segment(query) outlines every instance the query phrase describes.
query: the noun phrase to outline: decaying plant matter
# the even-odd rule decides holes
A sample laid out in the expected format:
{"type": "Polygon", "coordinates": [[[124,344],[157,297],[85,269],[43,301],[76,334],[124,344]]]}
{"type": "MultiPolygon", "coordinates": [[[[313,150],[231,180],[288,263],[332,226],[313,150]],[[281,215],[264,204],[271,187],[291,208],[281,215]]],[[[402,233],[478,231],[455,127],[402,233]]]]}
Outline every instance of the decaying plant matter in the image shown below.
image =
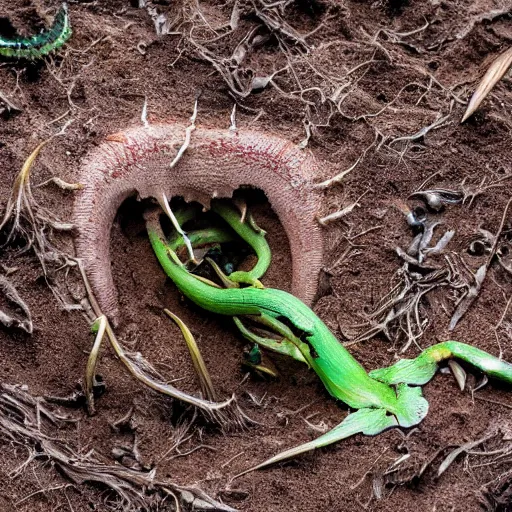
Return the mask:
{"type": "MultiPolygon", "coordinates": [[[[448,250],[447,246],[455,234],[454,230],[446,230],[437,238],[437,242],[433,244],[434,233],[441,223],[440,219],[432,219],[429,211],[420,206],[412,210],[404,203],[397,201],[396,205],[404,214],[415,235],[406,251],[396,246],[396,253],[403,263],[394,276],[395,284],[389,293],[378,302],[367,316],[367,321],[361,326],[366,328],[346,344],[349,345],[369,339],[381,332],[392,342],[402,337],[406,339],[400,351],[405,352],[413,343],[419,348],[418,340],[424,333],[429,321],[423,303],[430,293],[442,287],[450,291],[456,303],[449,325],[449,330],[453,330],[478,297],[491,264],[497,260],[502,267],[508,271],[508,243],[502,240],[506,222],[509,215],[510,199],[505,206],[498,230],[495,234],[483,229],[467,249],[470,254],[480,252],[487,255],[485,262],[474,272],[466,264],[462,255],[448,250]]],[[[460,191],[441,189],[422,190],[414,193],[409,197],[421,199],[432,213],[439,215],[447,205],[462,204],[470,197],[469,206],[477,195],[494,186],[501,186],[508,175],[497,182],[466,190],[463,183],[460,191]]]]}
{"type": "MultiPolygon", "coordinates": [[[[146,6],[155,23],[155,31],[162,36],[169,34],[178,39],[179,56],[192,53],[211,65],[222,78],[234,100],[241,103],[251,95],[272,88],[284,101],[289,101],[302,113],[305,135],[300,147],[306,147],[311,137],[323,127],[329,126],[336,116],[365,125],[375,142],[371,144],[372,151],[377,151],[384,147],[392,154],[403,154],[409,147],[409,143],[423,138],[428,132],[448,124],[454,102],[464,104],[458,93],[442,84],[429,71],[406,59],[399,49],[404,45],[417,49],[412,41],[431,27],[428,21],[415,29],[400,32],[385,28],[373,34],[366,32],[363,27],[346,26],[350,36],[318,44],[316,37],[324,31],[329,31],[340,17],[350,18],[350,11],[344,6],[329,6],[326,10],[313,1],[301,7],[298,2],[253,0],[249,2],[233,2],[231,13],[223,20],[211,19],[198,2],[186,0],[175,4],[167,11],[155,5],[146,6]],[[406,70],[414,74],[415,80],[401,85],[400,91],[383,106],[368,95],[362,83],[368,75],[377,73],[381,66],[389,66],[397,71],[406,70]],[[424,108],[419,105],[429,94],[436,106],[428,109],[433,121],[417,128],[412,135],[397,135],[390,123],[389,112],[398,110],[424,112],[424,108]],[[300,12],[301,8],[307,11],[311,21],[309,29],[298,29],[289,22],[292,13],[300,12]],[[255,65],[254,55],[265,55],[271,51],[272,58],[268,65],[255,65]],[[404,104],[402,97],[417,91],[416,104],[404,104]],[[402,143],[408,147],[397,150],[391,146],[402,143]],[[350,60],[350,54],[358,54],[358,60],[350,60]],[[435,90],[443,99],[433,98],[435,90]],[[387,119],[380,124],[380,116],[387,119]],[[333,57],[343,55],[342,59],[333,57]]],[[[353,166],[357,165],[366,157],[365,149],[353,166]]],[[[339,175],[334,178],[334,182],[339,181],[339,175]]]]}
{"type": "Polygon", "coordinates": [[[56,297],[66,309],[80,309],[80,305],[71,304],[61,289],[55,285],[53,279],[57,270],[76,266],[76,261],[65,252],[54,245],[51,239],[54,231],[72,231],[73,225],[69,223],[61,222],[53,213],[39,204],[33,195],[31,184],[31,169],[41,150],[50,140],[46,140],[38,145],[24,163],[20,172],[15,179],[11,195],[7,203],[4,216],[0,224],[0,231],[7,231],[5,245],[17,238],[23,240],[25,247],[21,250],[26,251],[32,249],[40,262],[46,281],[56,297]]]}
{"type": "MultiPolygon", "coordinates": [[[[400,447],[405,453],[386,466],[369,470],[373,480],[373,498],[378,500],[385,497],[387,488],[387,493],[393,492],[395,487],[403,485],[415,485],[428,479],[436,480],[457,460],[464,458],[464,465],[467,471],[474,472],[480,468],[505,466],[509,465],[512,458],[512,447],[510,429],[505,422],[499,426],[495,426],[478,439],[444,446],[433,453],[426,456],[415,455],[406,435],[400,447]]],[[[499,507],[506,503],[510,493],[507,487],[510,483],[510,471],[505,470],[495,478],[483,485],[479,490],[482,497],[482,505],[488,510],[506,510],[499,507]]]]}
{"type": "Polygon", "coordinates": [[[0,291],[7,300],[7,302],[17,306],[21,313],[12,312],[7,308],[0,310],[0,322],[7,327],[15,327],[23,330],[29,334],[31,334],[33,330],[32,316],[29,308],[25,301],[21,297],[16,289],[6,276],[0,276],[0,291]]]}
{"type": "Polygon", "coordinates": [[[461,121],[462,122],[466,121],[478,108],[494,87],[503,77],[512,66],[512,47],[511,47],[496,58],[487,71],[479,84],[472,97],[461,121]]]}
{"type": "Polygon", "coordinates": [[[95,414],[94,399],[94,389],[96,385],[96,369],[98,361],[98,356],[103,339],[106,337],[120,361],[124,364],[132,376],[151,389],[159,393],[192,405],[198,410],[202,412],[206,419],[219,426],[224,430],[229,430],[235,428],[242,428],[251,421],[241,410],[238,406],[234,396],[222,402],[211,401],[209,397],[204,399],[182,392],[167,382],[140,353],[134,354],[126,353],[116,336],[107,319],[104,315],[100,315],[93,326],[93,330],[96,334],[96,338],[88,360],[85,376],[85,396],[89,413],[95,414]]]}
{"type": "Polygon", "coordinates": [[[23,387],[0,384],[0,439],[4,442],[30,449],[30,455],[26,461],[18,470],[16,475],[20,475],[28,466],[36,461],[48,461],[75,486],[86,484],[98,486],[111,492],[104,505],[113,510],[132,510],[147,511],[156,509],[165,502],[174,502],[170,510],[180,511],[180,505],[193,510],[215,510],[229,512],[235,512],[232,508],[213,499],[197,488],[180,486],[170,481],[158,480],[155,468],[149,471],[130,469],[118,464],[110,464],[99,454],[92,450],[84,455],[63,441],[59,441],[51,433],[55,427],[64,428],[67,423],[75,423],[77,419],[62,415],[46,403],[44,399],[32,396],[23,387]]]}
{"type": "MultiPolygon", "coordinates": [[[[243,108],[260,116],[264,112],[251,108],[248,103],[251,96],[270,89],[301,115],[305,136],[299,145],[306,148],[312,136],[320,136],[323,128],[333,125],[341,119],[358,125],[365,141],[352,155],[345,155],[347,162],[346,169],[319,183],[321,189],[340,182],[347,173],[379,153],[400,161],[417,158],[415,153],[423,151],[431,132],[455,125],[459,107],[466,104],[464,83],[450,85],[443,82],[435,72],[419,63],[415,56],[431,52],[450,42],[464,39],[484,22],[492,22],[509,13],[509,6],[475,14],[472,10],[460,15],[443,38],[432,46],[432,35],[436,33],[436,8],[419,26],[401,30],[386,26],[376,29],[351,23],[352,14],[349,5],[332,3],[252,0],[227,2],[213,9],[193,0],[181,0],[167,8],[150,1],[140,3],[139,7],[145,7],[153,20],[157,35],[177,41],[178,56],[172,65],[184,55],[198,57],[210,65],[222,79],[230,95],[243,108]],[[382,101],[368,90],[368,81],[381,75],[382,70],[395,75],[398,81],[389,92],[381,93],[382,101]],[[309,21],[300,27],[294,26],[295,20],[305,18],[309,21]],[[410,124],[408,119],[422,119],[420,124],[410,124]],[[321,37],[325,32],[330,34],[328,41],[321,37]],[[402,82],[404,73],[412,78],[402,82]],[[344,19],[341,36],[339,24],[344,19]]],[[[510,66],[511,53],[508,49],[490,68],[468,107],[464,120],[473,112],[484,97],[510,66]]]]}
{"type": "Polygon", "coordinates": [[[427,212],[421,209],[410,210],[406,204],[398,203],[399,208],[403,211],[410,226],[417,232],[407,250],[396,247],[397,256],[402,260],[402,265],[395,275],[394,279],[396,283],[387,295],[379,300],[367,317],[367,321],[363,324],[366,328],[345,345],[351,345],[371,338],[381,332],[390,340],[395,341],[402,336],[405,340],[401,349],[402,354],[413,344],[420,348],[418,341],[423,334],[429,322],[424,307],[425,298],[432,292],[442,287],[459,287],[443,253],[456,232],[447,229],[438,239],[436,243],[432,242],[435,230],[439,223],[428,218],[427,212]]]}

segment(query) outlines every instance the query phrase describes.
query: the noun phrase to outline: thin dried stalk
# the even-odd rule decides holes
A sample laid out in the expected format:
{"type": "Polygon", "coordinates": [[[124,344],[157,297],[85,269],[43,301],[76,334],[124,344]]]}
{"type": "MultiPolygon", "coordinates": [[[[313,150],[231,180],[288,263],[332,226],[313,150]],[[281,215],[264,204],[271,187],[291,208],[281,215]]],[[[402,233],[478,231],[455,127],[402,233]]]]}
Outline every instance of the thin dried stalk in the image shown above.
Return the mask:
{"type": "Polygon", "coordinates": [[[100,349],[107,325],[107,320],[105,316],[101,316],[93,326],[97,326],[97,330],[96,337],[87,362],[85,376],[85,384],[84,389],[87,408],[89,415],[95,415],[94,398],[95,372],[100,349]]]}
{"type": "Polygon", "coordinates": [[[158,380],[151,374],[155,373],[151,366],[139,356],[135,359],[128,356],[117,339],[106,317],[103,315],[97,319],[98,331],[94,344],[93,349],[90,354],[86,372],[86,390],[90,390],[86,397],[90,399],[93,387],[93,383],[98,354],[104,334],[106,334],[117,356],[135,378],[154,390],[166,395],[191,404],[214,415],[219,410],[228,406],[233,402],[234,398],[228,400],[223,402],[212,402],[195,397],[179,390],[171,385],[158,380]]]}
{"type": "Polygon", "coordinates": [[[7,327],[16,327],[21,329],[30,334],[33,332],[33,326],[31,314],[29,307],[21,297],[12,283],[9,282],[6,277],[0,275],[0,289],[3,293],[9,302],[13,303],[21,309],[25,317],[26,318],[20,319],[15,316],[1,310],[0,311],[0,322],[7,327]]]}
{"type": "Polygon", "coordinates": [[[511,47],[499,56],[491,65],[485,74],[475,91],[462,118],[461,123],[465,122],[478,108],[490,92],[498,82],[506,73],[512,65],[512,47],[511,47]]]}
{"type": "Polygon", "coordinates": [[[234,396],[223,402],[215,402],[198,398],[183,392],[171,385],[161,380],[152,366],[139,354],[135,357],[131,357],[123,349],[107,319],[102,313],[93,293],[88,279],[80,261],[79,266],[84,284],[92,310],[97,316],[96,322],[98,327],[97,337],[90,355],[85,378],[89,411],[94,411],[93,397],[92,393],[99,350],[103,339],[107,337],[117,356],[135,378],[152,389],[167,396],[189,403],[205,413],[207,419],[220,426],[224,431],[234,427],[242,427],[253,421],[239,408],[234,396]]]}
{"type": "Polygon", "coordinates": [[[33,249],[41,264],[48,285],[58,300],[63,304],[66,309],[81,309],[80,306],[69,304],[57,288],[49,281],[49,267],[59,268],[76,266],[74,258],[57,248],[51,243],[49,238],[54,230],[69,231],[73,229],[73,225],[61,222],[53,213],[39,205],[32,194],[30,175],[32,167],[41,150],[51,139],[47,139],[38,145],[25,161],[20,172],[15,179],[11,195],[7,203],[5,214],[0,224],[0,231],[4,230],[9,223],[10,227],[5,244],[7,244],[16,236],[21,236],[26,242],[25,250],[33,249]]]}
{"type": "Polygon", "coordinates": [[[187,344],[193,363],[194,367],[199,378],[202,394],[210,401],[217,401],[217,397],[213,385],[211,378],[194,337],[185,323],[177,316],[167,309],[163,311],[177,324],[180,329],[187,344]]]}
{"type": "Polygon", "coordinates": [[[37,188],[45,186],[49,184],[53,184],[63,190],[72,191],[80,190],[84,188],[84,185],[80,183],[70,183],[65,181],[58,177],[55,176],[35,186],[37,188]]]}

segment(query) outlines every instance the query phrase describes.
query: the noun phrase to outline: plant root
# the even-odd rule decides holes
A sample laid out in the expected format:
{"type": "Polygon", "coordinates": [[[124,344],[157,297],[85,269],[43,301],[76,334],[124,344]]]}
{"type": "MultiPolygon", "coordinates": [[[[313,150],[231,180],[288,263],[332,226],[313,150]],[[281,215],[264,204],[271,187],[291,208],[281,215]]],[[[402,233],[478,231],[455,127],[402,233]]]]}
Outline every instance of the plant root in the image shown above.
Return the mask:
{"type": "Polygon", "coordinates": [[[8,201],[3,219],[0,223],[0,232],[5,230],[10,225],[4,246],[18,237],[24,240],[25,246],[22,252],[32,249],[40,262],[46,282],[56,298],[66,310],[81,309],[81,306],[70,302],[54,282],[56,270],[68,269],[76,266],[76,260],[60,249],[54,246],[50,239],[54,231],[73,231],[74,225],[62,222],[50,211],[39,205],[32,193],[30,178],[31,169],[41,150],[51,139],[48,139],[37,146],[24,163],[20,172],[15,179],[11,195],[8,201]]]}
{"type": "Polygon", "coordinates": [[[23,330],[29,334],[31,334],[33,330],[33,324],[30,310],[27,304],[21,297],[12,283],[4,276],[0,275],[0,290],[4,295],[8,301],[16,305],[21,310],[24,318],[19,318],[19,315],[14,315],[0,309],[0,322],[5,326],[9,328],[12,327],[18,328],[23,330]]]}
{"type": "MultiPolygon", "coordinates": [[[[72,418],[62,416],[50,409],[43,399],[34,397],[21,387],[0,384],[0,438],[8,443],[19,446],[30,447],[30,456],[13,476],[19,475],[31,463],[36,460],[48,461],[63,475],[73,483],[62,486],[98,485],[114,493],[106,503],[110,510],[135,510],[146,511],[153,510],[170,497],[175,501],[177,511],[180,503],[189,510],[207,510],[225,512],[236,512],[232,508],[213,499],[198,488],[181,486],[170,481],[157,479],[155,470],[148,471],[126,468],[116,464],[110,464],[92,450],[84,455],[75,450],[65,442],[52,437],[49,432],[51,427],[64,427],[66,423],[78,421],[72,418]]],[[[24,498],[25,501],[36,493],[24,498]]]]}

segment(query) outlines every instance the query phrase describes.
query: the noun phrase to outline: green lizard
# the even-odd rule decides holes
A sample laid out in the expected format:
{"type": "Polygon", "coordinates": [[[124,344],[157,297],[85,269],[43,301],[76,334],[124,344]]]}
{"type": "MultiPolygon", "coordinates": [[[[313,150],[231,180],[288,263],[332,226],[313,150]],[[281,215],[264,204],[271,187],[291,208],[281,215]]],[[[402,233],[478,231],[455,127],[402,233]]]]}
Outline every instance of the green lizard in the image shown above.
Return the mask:
{"type": "MultiPolygon", "coordinates": [[[[179,241],[167,243],[159,222],[159,213],[153,212],[146,215],[146,226],[152,247],[163,269],[185,296],[201,307],[212,312],[230,316],[249,315],[284,337],[277,350],[290,355],[290,344],[298,353],[295,358],[307,363],[317,374],[331,395],[356,410],[330,431],[313,441],[285,451],[242,473],[238,476],[359,433],[375,435],[393,426],[411,427],[422,421],[428,411],[428,405],[420,387],[433,377],[440,361],[454,357],[470,363],[484,373],[508,383],[512,383],[512,365],[474,347],[452,340],[435,345],[424,351],[415,360],[404,359],[392,366],[367,373],[310,308],[292,295],[281,290],[251,286],[243,288],[221,288],[188,272],[174,251],[179,245],[179,241]]],[[[265,260],[270,262],[270,250],[250,226],[243,224],[233,211],[216,210],[239,236],[252,246],[258,239],[258,255],[269,253],[265,260]]],[[[247,280],[240,272],[237,277],[238,282],[250,282],[259,279],[268,267],[267,263],[249,271],[247,280]]],[[[265,339],[253,334],[239,320],[237,324],[248,339],[264,344],[265,339]]],[[[209,235],[211,241],[220,236],[218,232],[209,235]]]]}

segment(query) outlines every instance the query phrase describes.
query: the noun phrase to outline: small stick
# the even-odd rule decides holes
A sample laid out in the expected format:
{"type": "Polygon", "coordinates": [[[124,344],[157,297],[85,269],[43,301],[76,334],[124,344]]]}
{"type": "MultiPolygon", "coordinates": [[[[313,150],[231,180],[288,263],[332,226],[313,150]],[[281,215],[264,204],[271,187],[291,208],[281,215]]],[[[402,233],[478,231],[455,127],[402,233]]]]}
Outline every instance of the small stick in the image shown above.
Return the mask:
{"type": "Polygon", "coordinates": [[[223,468],[230,464],[233,461],[244,454],[246,452],[244,451],[241,452],[232,457],[220,466],[223,468]]]}
{"type": "Polygon", "coordinates": [[[474,398],[478,400],[487,402],[492,404],[497,405],[510,409],[512,409],[512,405],[504,403],[500,401],[493,400],[478,396],[474,396],[474,398]]]}
{"type": "Polygon", "coordinates": [[[449,328],[450,331],[454,329],[459,321],[465,314],[478,296],[487,274],[489,268],[496,253],[500,238],[503,231],[509,208],[512,201],[512,196],[507,203],[503,213],[498,231],[494,237],[493,244],[486,263],[480,266],[473,278],[475,283],[474,286],[470,287],[466,296],[459,304],[450,321],[449,328]]]}
{"type": "Polygon", "coordinates": [[[322,182],[314,185],[314,188],[325,189],[336,183],[338,183],[342,181],[344,177],[357,167],[357,166],[365,157],[367,153],[375,144],[377,140],[377,136],[374,141],[367,147],[366,147],[353,165],[333,177],[322,182]]]}
{"type": "Polygon", "coordinates": [[[450,117],[450,113],[445,116],[441,118],[436,119],[434,122],[427,126],[422,128],[414,134],[408,136],[404,136],[398,137],[390,141],[388,145],[389,146],[398,142],[405,141],[414,141],[419,139],[423,137],[432,130],[442,127],[447,122],[450,117]]]}
{"type": "Polygon", "coordinates": [[[50,126],[53,124],[58,122],[63,119],[69,114],[72,112],[69,109],[56,118],[46,124],[46,126],[50,126]]]}
{"type": "Polygon", "coordinates": [[[68,483],[69,484],[64,484],[53,486],[55,487],[42,488],[33,492],[13,504],[16,508],[22,503],[33,497],[38,495],[38,494],[42,493],[46,494],[46,492],[50,491],[54,491],[62,489],[65,489],[69,487],[74,487],[74,484],[68,483]]]}
{"type": "Polygon", "coordinates": [[[421,191],[426,185],[428,183],[436,176],[440,174],[441,174],[442,170],[438,170],[427,178],[418,188],[417,191],[421,191]]]}
{"type": "Polygon", "coordinates": [[[100,348],[105,334],[107,323],[107,318],[103,315],[97,319],[93,325],[93,327],[97,327],[97,332],[96,337],[87,362],[85,376],[85,395],[88,414],[92,416],[95,414],[94,399],[94,395],[93,391],[94,387],[95,373],[100,348]]]}
{"type": "Polygon", "coordinates": [[[372,470],[377,463],[385,454],[389,449],[389,447],[385,447],[381,454],[375,459],[368,469],[356,483],[351,486],[350,487],[351,492],[352,491],[359,487],[364,481],[367,476],[372,470]]]}
{"type": "Polygon", "coordinates": [[[333,221],[342,218],[352,212],[356,206],[360,206],[359,202],[368,192],[368,190],[361,194],[355,202],[342,209],[338,211],[323,217],[319,218],[318,221],[322,226],[324,226],[333,221]]]}
{"type": "Polygon", "coordinates": [[[84,188],[84,185],[81,183],[70,183],[65,181],[58,177],[55,176],[37,185],[36,184],[36,188],[42,187],[52,183],[61,189],[71,191],[80,190],[84,188]]]}
{"type": "Polygon", "coordinates": [[[451,452],[443,461],[439,467],[437,473],[437,477],[441,476],[462,452],[466,452],[480,445],[486,441],[496,436],[495,433],[486,436],[478,440],[466,443],[460,446],[451,452]]]}

